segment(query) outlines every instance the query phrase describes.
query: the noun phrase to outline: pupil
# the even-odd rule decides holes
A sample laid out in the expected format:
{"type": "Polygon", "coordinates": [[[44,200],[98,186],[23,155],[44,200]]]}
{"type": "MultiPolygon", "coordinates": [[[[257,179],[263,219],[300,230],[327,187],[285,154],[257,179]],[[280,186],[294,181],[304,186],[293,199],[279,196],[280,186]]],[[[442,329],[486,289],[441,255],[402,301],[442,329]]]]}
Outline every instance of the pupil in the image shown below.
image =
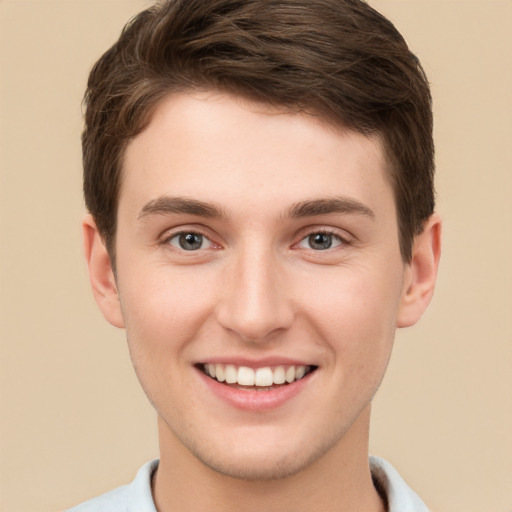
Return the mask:
{"type": "Polygon", "coordinates": [[[185,250],[192,250],[199,249],[202,244],[202,235],[194,233],[186,233],[180,235],[179,240],[180,246],[185,250]]]}
{"type": "Polygon", "coordinates": [[[330,248],[332,244],[332,239],[331,235],[323,233],[317,233],[309,236],[309,240],[310,246],[314,249],[318,249],[322,250],[330,248]]]}

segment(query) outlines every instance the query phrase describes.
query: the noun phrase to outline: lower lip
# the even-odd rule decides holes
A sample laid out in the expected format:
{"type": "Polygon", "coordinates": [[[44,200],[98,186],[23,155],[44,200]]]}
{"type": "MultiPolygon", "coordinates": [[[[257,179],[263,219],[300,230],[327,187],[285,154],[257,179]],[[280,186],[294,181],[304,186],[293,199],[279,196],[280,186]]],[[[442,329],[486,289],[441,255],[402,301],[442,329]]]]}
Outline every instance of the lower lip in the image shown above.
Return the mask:
{"type": "Polygon", "coordinates": [[[264,391],[248,390],[236,388],[222,383],[204,374],[201,370],[197,369],[199,375],[212,393],[228,404],[236,408],[251,411],[262,411],[275,409],[283,405],[301,392],[308,383],[314,372],[310,373],[301,379],[292,383],[264,391]]]}

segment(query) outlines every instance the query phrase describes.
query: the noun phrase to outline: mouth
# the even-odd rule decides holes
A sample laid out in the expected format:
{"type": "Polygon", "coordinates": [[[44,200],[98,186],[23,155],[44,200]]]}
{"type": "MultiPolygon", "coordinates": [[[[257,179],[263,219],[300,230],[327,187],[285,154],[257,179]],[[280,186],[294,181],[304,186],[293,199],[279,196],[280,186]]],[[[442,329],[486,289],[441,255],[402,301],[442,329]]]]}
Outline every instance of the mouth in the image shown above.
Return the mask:
{"type": "Polygon", "coordinates": [[[221,364],[202,363],[197,365],[197,368],[207,376],[215,381],[234,388],[250,391],[270,391],[282,387],[287,386],[302,379],[316,370],[318,368],[313,365],[290,365],[268,366],[256,368],[252,368],[247,366],[239,366],[232,364],[221,364]]]}

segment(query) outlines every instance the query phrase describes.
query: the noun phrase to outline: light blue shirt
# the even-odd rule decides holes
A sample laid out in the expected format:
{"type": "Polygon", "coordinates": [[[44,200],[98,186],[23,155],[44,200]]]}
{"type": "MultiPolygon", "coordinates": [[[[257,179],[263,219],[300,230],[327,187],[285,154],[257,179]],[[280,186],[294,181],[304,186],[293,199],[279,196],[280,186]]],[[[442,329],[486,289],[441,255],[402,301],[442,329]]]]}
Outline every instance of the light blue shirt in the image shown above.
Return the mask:
{"type": "MultiPolygon", "coordinates": [[[[151,476],[158,466],[158,458],[143,465],[132,482],[81,504],[66,512],[157,512],[153,501],[151,489],[151,476]]],[[[380,491],[385,494],[388,504],[388,512],[428,512],[428,508],[417,495],[404,481],[390,463],[378,457],[370,456],[370,466],[373,479],[380,491]]]]}

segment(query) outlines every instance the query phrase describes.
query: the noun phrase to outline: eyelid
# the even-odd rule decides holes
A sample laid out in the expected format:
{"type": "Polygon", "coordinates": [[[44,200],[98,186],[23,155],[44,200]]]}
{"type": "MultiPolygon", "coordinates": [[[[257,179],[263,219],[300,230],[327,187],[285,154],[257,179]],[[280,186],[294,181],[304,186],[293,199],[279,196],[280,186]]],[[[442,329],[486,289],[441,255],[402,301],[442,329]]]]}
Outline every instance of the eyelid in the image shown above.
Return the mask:
{"type": "MultiPolygon", "coordinates": [[[[292,245],[297,246],[308,238],[312,235],[317,234],[324,234],[332,236],[340,240],[341,244],[331,248],[334,249],[340,245],[351,245],[354,241],[354,237],[345,231],[340,229],[323,226],[311,226],[301,231],[298,236],[298,241],[292,245]]],[[[320,251],[312,249],[308,249],[315,252],[320,252],[320,251]]]]}
{"type": "MultiPolygon", "coordinates": [[[[297,247],[310,236],[316,234],[324,234],[332,236],[342,242],[324,251],[326,252],[330,249],[335,249],[340,246],[353,245],[355,237],[346,231],[339,228],[320,226],[310,226],[301,229],[296,238],[296,242],[292,244],[292,248],[297,247]]],[[[222,244],[216,242],[209,229],[206,229],[201,226],[191,224],[187,225],[181,225],[167,229],[159,236],[159,243],[163,245],[172,245],[168,242],[181,234],[192,233],[198,234],[205,238],[209,242],[210,246],[204,249],[199,249],[191,252],[195,252],[212,248],[218,249],[222,249],[222,244]]],[[[313,252],[322,252],[316,249],[308,248],[313,252]]]]}
{"type": "Polygon", "coordinates": [[[179,232],[171,236],[167,239],[167,244],[178,250],[183,250],[187,252],[197,252],[201,250],[210,249],[214,245],[212,241],[207,237],[199,233],[187,231],[179,232]],[[188,235],[190,234],[201,237],[201,244],[202,246],[196,249],[192,249],[188,250],[180,246],[180,239],[182,235],[188,235]]]}
{"type": "Polygon", "coordinates": [[[322,233],[320,232],[316,233],[314,232],[301,239],[297,245],[300,247],[305,249],[309,251],[318,252],[327,252],[335,249],[346,244],[344,242],[339,236],[331,233],[322,233]],[[309,240],[311,236],[317,235],[318,234],[329,235],[333,239],[332,244],[328,247],[320,249],[320,248],[316,249],[316,248],[310,246],[309,240]]]}
{"type": "MultiPolygon", "coordinates": [[[[196,252],[207,249],[212,248],[221,248],[221,245],[213,240],[213,238],[209,231],[199,226],[195,225],[181,225],[176,227],[165,230],[159,237],[159,243],[163,245],[171,245],[170,240],[182,234],[196,234],[200,235],[210,243],[210,247],[203,249],[199,249],[195,251],[189,251],[192,252],[196,252]]],[[[173,248],[184,251],[185,250],[179,248],[172,245],[173,248]]]]}

